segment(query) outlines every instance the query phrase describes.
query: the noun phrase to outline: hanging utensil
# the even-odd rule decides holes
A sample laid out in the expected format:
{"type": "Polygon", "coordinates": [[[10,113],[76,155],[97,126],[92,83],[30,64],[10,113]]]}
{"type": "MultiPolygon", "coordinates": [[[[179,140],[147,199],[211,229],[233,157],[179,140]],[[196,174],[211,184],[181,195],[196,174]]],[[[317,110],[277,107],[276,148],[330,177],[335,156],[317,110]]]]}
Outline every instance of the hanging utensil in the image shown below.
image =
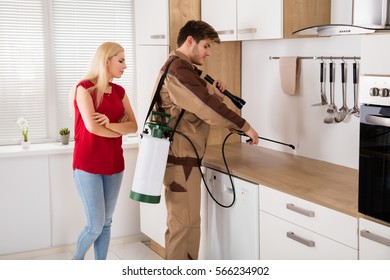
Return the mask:
{"type": "Polygon", "coordinates": [[[324,123],[330,124],[334,122],[335,115],[337,114],[337,108],[334,102],[334,84],[333,82],[335,71],[334,67],[333,62],[329,63],[329,69],[330,93],[330,103],[326,112],[326,115],[324,119],[324,123]]]}
{"type": "Polygon", "coordinates": [[[328,104],[326,94],[325,85],[324,81],[326,80],[325,77],[326,70],[326,66],[323,61],[322,63],[321,61],[320,66],[320,84],[321,98],[321,102],[319,103],[314,104],[311,106],[323,106],[328,104]]]}
{"type": "Polygon", "coordinates": [[[349,110],[346,104],[346,69],[344,61],[341,64],[341,71],[342,89],[342,101],[343,103],[335,117],[335,121],[338,122],[338,123],[343,121],[347,115],[347,114],[349,110]]]}
{"type": "Polygon", "coordinates": [[[360,115],[360,110],[358,106],[358,90],[357,79],[358,75],[357,68],[357,63],[356,60],[353,64],[353,78],[354,96],[354,107],[348,111],[349,114],[353,114],[357,117],[361,116],[360,115]]]}

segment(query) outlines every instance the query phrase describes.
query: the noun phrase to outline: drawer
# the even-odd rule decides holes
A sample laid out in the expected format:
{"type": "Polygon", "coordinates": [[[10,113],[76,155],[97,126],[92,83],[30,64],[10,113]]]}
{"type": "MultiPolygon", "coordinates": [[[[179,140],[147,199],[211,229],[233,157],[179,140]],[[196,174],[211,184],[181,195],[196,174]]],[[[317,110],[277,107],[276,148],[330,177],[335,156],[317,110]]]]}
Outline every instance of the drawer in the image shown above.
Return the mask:
{"type": "Polygon", "coordinates": [[[386,260],[390,259],[390,227],[371,221],[366,219],[360,218],[359,221],[359,259],[372,260],[386,259],[386,260]]]}
{"type": "Polygon", "coordinates": [[[356,260],[358,257],[358,250],[345,245],[321,235],[308,230],[279,218],[262,211],[260,211],[260,260],[275,260],[279,259],[284,260],[290,259],[303,260],[356,260]]]}
{"type": "Polygon", "coordinates": [[[261,210],[309,230],[325,236],[339,242],[356,249],[358,248],[358,238],[357,234],[358,224],[358,219],[340,212],[319,205],[296,197],[264,186],[260,186],[259,199],[259,206],[261,210]]]}

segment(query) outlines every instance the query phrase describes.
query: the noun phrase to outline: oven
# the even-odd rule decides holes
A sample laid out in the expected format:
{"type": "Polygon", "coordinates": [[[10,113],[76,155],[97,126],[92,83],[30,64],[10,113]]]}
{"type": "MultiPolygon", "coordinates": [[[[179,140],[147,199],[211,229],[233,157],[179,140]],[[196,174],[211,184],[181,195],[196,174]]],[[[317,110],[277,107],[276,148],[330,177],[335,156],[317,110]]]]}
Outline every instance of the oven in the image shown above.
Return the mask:
{"type": "Polygon", "coordinates": [[[359,189],[358,208],[360,213],[373,217],[386,222],[390,222],[390,76],[362,76],[360,79],[360,99],[361,103],[360,112],[360,132],[359,155],[359,189]]]}

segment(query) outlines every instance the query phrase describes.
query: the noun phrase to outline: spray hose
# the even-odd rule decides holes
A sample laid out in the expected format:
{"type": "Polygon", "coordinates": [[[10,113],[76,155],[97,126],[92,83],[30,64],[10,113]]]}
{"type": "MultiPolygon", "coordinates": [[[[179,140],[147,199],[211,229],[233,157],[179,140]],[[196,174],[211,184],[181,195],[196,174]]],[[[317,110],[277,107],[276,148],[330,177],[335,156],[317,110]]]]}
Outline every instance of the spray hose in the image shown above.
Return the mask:
{"type": "MultiPolygon", "coordinates": [[[[230,132],[225,138],[222,145],[222,155],[227,174],[228,174],[231,184],[233,196],[232,202],[230,204],[226,205],[223,204],[216,200],[214,196],[212,194],[207,184],[201,169],[202,161],[193,143],[189,138],[188,136],[181,132],[176,130],[175,132],[180,135],[184,137],[191,145],[195,153],[198,160],[198,168],[207,191],[211,198],[220,206],[224,208],[229,208],[234,205],[236,199],[236,195],[234,183],[226,160],[225,153],[225,144],[228,138],[233,134],[238,134],[242,136],[249,137],[248,135],[241,131],[238,131],[230,132]]],[[[257,137],[260,139],[268,141],[287,146],[294,150],[295,148],[292,144],[288,144],[270,139],[262,137],[257,137]]],[[[251,140],[249,139],[248,138],[247,142],[251,140]]]]}

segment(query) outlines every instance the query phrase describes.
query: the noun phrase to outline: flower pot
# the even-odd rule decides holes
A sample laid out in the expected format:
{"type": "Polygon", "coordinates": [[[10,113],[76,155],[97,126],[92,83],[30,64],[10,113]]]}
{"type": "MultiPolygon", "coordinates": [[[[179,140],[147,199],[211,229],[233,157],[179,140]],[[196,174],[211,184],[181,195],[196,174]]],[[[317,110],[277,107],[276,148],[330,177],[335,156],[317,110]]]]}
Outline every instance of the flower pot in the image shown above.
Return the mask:
{"type": "Polygon", "coordinates": [[[63,145],[68,145],[69,143],[70,134],[66,134],[68,135],[60,135],[61,137],[61,141],[63,145]]]}
{"type": "Polygon", "coordinates": [[[24,142],[26,141],[22,140],[21,143],[22,148],[25,149],[29,149],[30,145],[30,141],[24,142]]]}

